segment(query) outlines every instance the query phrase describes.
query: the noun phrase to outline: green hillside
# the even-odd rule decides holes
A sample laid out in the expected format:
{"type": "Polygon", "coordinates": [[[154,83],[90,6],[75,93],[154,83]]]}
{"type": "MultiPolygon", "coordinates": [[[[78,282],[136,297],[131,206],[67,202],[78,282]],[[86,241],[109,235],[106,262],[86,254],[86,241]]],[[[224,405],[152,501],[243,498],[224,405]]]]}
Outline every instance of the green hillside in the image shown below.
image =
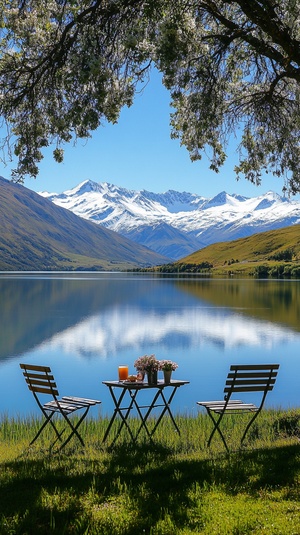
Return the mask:
{"type": "Polygon", "coordinates": [[[0,222],[1,226],[0,243],[0,271],[39,270],[116,270],[132,269],[143,266],[151,266],[164,263],[169,260],[164,257],[143,246],[133,242],[112,231],[81,218],[69,211],[55,205],[50,201],[22,186],[8,181],[0,176],[0,222]]]}
{"type": "Polygon", "coordinates": [[[288,263],[295,266],[300,264],[300,225],[295,225],[289,227],[252,235],[246,238],[239,239],[229,242],[222,242],[211,245],[196,252],[174,263],[174,268],[178,269],[187,264],[196,265],[201,265],[210,264],[214,273],[225,273],[250,274],[259,266],[275,267],[279,264],[288,263]]]}

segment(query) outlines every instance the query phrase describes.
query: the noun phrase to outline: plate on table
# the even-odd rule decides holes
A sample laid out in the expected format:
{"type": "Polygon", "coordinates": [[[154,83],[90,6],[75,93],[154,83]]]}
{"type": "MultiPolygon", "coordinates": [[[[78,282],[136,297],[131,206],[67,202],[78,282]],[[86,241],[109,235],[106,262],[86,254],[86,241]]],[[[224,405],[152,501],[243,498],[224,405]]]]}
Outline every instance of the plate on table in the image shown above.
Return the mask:
{"type": "Polygon", "coordinates": [[[131,381],[125,380],[120,382],[124,383],[122,384],[129,385],[134,385],[138,384],[140,385],[144,383],[141,381],[131,381]]]}

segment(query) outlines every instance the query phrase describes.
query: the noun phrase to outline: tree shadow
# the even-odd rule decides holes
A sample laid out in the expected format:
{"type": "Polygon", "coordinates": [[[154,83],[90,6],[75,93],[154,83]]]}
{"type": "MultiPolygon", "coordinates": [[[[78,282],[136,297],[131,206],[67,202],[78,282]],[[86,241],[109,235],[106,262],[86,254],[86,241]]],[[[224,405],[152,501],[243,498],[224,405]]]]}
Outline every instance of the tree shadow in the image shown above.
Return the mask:
{"type": "Polygon", "coordinates": [[[189,520],[189,509],[192,505],[191,490],[197,486],[203,494],[212,486],[221,486],[224,493],[233,496],[241,492],[255,498],[261,489],[285,488],[285,499],[300,499],[300,493],[297,484],[299,480],[300,466],[299,446],[295,444],[285,446],[247,451],[243,450],[230,454],[212,454],[203,459],[198,458],[188,459],[173,456],[172,450],[159,444],[139,443],[135,445],[124,442],[115,447],[112,452],[104,451],[90,459],[86,454],[60,455],[54,459],[49,457],[32,459],[28,456],[2,464],[3,473],[7,473],[7,477],[2,477],[1,494],[1,513],[5,517],[19,516],[19,533],[26,533],[38,525],[36,532],[42,535],[50,533],[58,534],[70,532],[65,529],[71,519],[80,515],[80,497],[87,494],[92,487],[103,502],[119,496],[121,486],[137,506],[140,518],[135,525],[128,525],[126,535],[135,535],[140,532],[147,534],[159,519],[163,508],[171,512],[173,520],[178,528],[186,526],[189,520]],[[55,508],[55,526],[50,529],[51,519],[51,508],[44,506],[41,500],[41,492],[71,496],[67,510],[61,511],[55,508]],[[76,462],[80,463],[81,469],[76,470],[76,462]]]}

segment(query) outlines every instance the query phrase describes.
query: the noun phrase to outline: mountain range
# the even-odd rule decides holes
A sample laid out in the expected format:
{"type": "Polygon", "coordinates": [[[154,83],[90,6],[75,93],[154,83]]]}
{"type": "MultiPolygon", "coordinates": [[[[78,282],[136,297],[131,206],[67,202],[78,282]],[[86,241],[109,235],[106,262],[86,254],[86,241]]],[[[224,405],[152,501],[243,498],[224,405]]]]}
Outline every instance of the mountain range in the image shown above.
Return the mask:
{"type": "Polygon", "coordinates": [[[167,258],[104,227],[83,219],[70,211],[55,205],[49,200],[19,184],[17,184],[0,177],[0,216],[1,224],[0,247],[0,271],[18,271],[71,270],[122,270],[155,265],[165,263],[167,258]]]}
{"type": "Polygon", "coordinates": [[[283,197],[271,191],[263,195],[251,198],[235,194],[229,194],[224,191],[209,199],[196,194],[171,190],[164,193],[154,193],[146,190],[136,191],[122,188],[106,182],[98,183],[88,180],[69,190],[60,193],[39,192],[39,194],[59,206],[67,209],[84,219],[91,221],[116,232],[129,239],[173,260],[177,260],[214,243],[234,240],[250,236],[254,234],[277,229],[300,223],[300,202],[283,197]]]}

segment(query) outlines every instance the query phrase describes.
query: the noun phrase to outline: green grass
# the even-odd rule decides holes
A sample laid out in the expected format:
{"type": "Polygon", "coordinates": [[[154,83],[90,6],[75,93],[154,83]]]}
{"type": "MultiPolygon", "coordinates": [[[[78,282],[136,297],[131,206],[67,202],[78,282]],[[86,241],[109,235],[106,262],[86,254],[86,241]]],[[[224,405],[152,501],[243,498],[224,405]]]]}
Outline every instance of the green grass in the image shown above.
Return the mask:
{"type": "MultiPolygon", "coordinates": [[[[134,447],[130,442],[125,431],[113,447],[100,444],[108,422],[106,418],[87,421],[81,429],[86,443],[84,450],[75,438],[61,454],[49,454],[50,429],[30,450],[28,444],[40,422],[33,418],[27,420],[2,418],[0,429],[0,485],[1,491],[0,534],[11,535],[53,534],[64,535],[151,535],[224,534],[295,535],[300,533],[300,444],[300,411],[265,410],[254,425],[243,448],[238,447],[242,429],[241,419],[230,415],[223,426],[231,449],[230,455],[226,453],[219,438],[215,438],[210,449],[205,446],[211,429],[211,423],[206,415],[199,411],[199,416],[177,416],[176,420],[181,430],[181,436],[177,435],[168,417],[158,428],[152,444],[143,434],[134,447]]],[[[136,430],[138,422],[133,418],[132,425],[136,430]]]]}
{"type": "Polygon", "coordinates": [[[293,252],[291,266],[299,266],[300,258],[300,250],[299,225],[292,226],[255,234],[247,237],[225,242],[216,243],[199,250],[173,264],[176,272],[176,267],[181,264],[200,264],[207,262],[213,265],[211,273],[215,275],[229,274],[235,274],[241,276],[248,276],[252,274],[258,265],[267,265],[270,269],[284,263],[272,260],[273,257],[289,249],[293,252]]]}

